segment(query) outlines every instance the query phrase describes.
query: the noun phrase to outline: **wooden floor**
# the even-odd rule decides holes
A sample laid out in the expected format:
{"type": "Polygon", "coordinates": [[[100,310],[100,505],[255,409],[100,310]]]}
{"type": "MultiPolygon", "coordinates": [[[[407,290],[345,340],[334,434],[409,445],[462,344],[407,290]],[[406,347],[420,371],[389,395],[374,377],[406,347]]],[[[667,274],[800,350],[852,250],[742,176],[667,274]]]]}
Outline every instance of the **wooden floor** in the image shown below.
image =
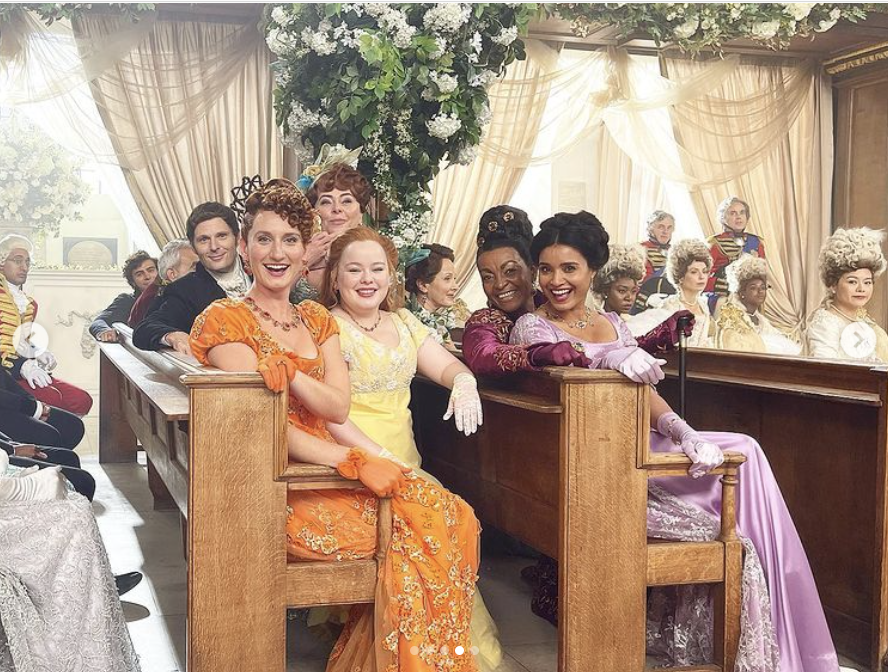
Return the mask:
{"type": "MultiPolygon", "coordinates": [[[[94,508],[114,572],[138,570],[145,574],[145,581],[124,597],[124,612],[144,672],[183,672],[185,655],[185,568],[179,534],[178,512],[154,511],[144,464],[99,465],[96,455],[83,458],[84,465],[98,480],[94,508]]],[[[519,575],[522,568],[533,563],[528,559],[511,555],[487,553],[483,560],[480,585],[483,596],[500,630],[500,636],[506,655],[498,672],[556,672],[557,631],[529,611],[530,591],[519,575]]],[[[288,623],[288,671],[323,672],[331,643],[308,632],[300,619],[288,623]]],[[[848,670],[866,671],[859,667],[849,665],[848,670]]]]}

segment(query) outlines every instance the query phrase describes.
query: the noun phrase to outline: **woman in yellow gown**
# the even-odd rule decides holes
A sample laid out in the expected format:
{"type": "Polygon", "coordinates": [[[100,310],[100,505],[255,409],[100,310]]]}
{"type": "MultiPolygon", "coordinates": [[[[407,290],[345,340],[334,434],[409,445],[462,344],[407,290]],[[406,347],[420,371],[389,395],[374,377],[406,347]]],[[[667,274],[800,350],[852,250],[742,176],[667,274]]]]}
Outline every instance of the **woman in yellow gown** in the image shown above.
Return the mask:
{"type": "MultiPolygon", "coordinates": [[[[481,422],[479,401],[474,377],[466,367],[433,338],[430,330],[406,308],[397,308],[395,292],[390,291],[394,284],[397,253],[392,243],[368,227],[348,231],[333,243],[321,290],[321,300],[329,305],[339,327],[341,348],[349,369],[352,398],[348,424],[329,428],[337,440],[362,445],[360,433],[388,451],[400,462],[414,468],[424,478],[439,484],[434,477],[419,469],[422,460],[414,440],[410,408],[410,385],[418,370],[435,382],[452,389],[457,400],[453,412],[458,428],[469,435],[481,422]]],[[[471,627],[471,636],[480,670],[495,670],[502,656],[495,625],[476,591],[471,627]]]]}
{"type": "Polygon", "coordinates": [[[372,446],[353,447],[334,441],[326,425],[347,420],[350,394],[347,368],[341,355],[337,323],[325,308],[308,300],[295,307],[287,300],[290,288],[302,272],[304,255],[315,213],[303,196],[292,186],[279,181],[249,196],[239,247],[254,274],[254,286],[243,300],[223,299],[212,304],[196,319],[191,334],[191,348],[199,361],[227,371],[259,371],[272,391],[288,391],[288,450],[291,460],[334,466],[345,477],[362,481],[363,489],[288,492],[287,545],[290,561],[338,561],[372,557],[375,549],[378,496],[391,496],[393,517],[392,542],[379,573],[375,604],[354,606],[328,663],[327,672],[435,672],[442,669],[464,672],[477,671],[469,631],[477,577],[479,525],[470,507],[460,498],[382,455],[372,446]]]}

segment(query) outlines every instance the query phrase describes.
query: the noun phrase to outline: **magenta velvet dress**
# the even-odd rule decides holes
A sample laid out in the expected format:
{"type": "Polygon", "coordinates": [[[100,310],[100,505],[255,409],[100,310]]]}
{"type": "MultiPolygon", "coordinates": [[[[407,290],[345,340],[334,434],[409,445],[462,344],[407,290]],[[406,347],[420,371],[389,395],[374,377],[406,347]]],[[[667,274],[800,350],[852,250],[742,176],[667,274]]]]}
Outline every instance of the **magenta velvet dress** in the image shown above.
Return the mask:
{"type": "MultiPolygon", "coordinates": [[[[742,433],[700,432],[701,436],[726,451],[736,451],[746,456],[747,462],[741,467],[737,497],[738,531],[747,542],[743,584],[743,629],[737,670],[779,670],[783,672],[838,672],[838,661],[806,555],[767,459],[758,443],[742,433]],[[761,590],[749,557],[757,554],[766,584],[765,595],[755,594],[761,590]],[[780,666],[775,668],[777,652],[771,650],[768,629],[775,633],[780,666]]],[[[717,476],[696,479],[675,477],[651,479],[649,491],[648,530],[651,536],[675,539],[700,539],[707,535],[717,537],[721,490],[717,476]]],[[[509,337],[510,346],[567,340],[583,345],[586,355],[596,363],[614,349],[638,346],[625,324],[615,313],[605,313],[605,317],[615,329],[616,340],[604,343],[590,343],[579,340],[540,316],[528,313],[518,319],[509,337]]],[[[688,636],[697,637],[705,644],[705,634],[694,631],[704,627],[691,616],[675,626],[685,627],[685,634],[676,634],[669,647],[682,646],[688,636]]],[[[660,452],[675,452],[681,449],[669,439],[652,430],[651,449],[660,452]]],[[[690,660],[706,654],[704,646],[702,651],[669,652],[672,658],[690,660]]],[[[703,603],[698,600],[694,606],[681,599],[686,617],[703,603]]],[[[492,356],[493,342],[486,342],[485,356],[492,356]]],[[[700,587],[692,587],[683,597],[690,597],[700,587]]],[[[489,341],[494,332],[489,331],[483,341],[489,341]]],[[[649,627],[649,644],[655,644],[649,627]]],[[[474,357],[478,358],[480,350],[475,347],[474,357]]]]}

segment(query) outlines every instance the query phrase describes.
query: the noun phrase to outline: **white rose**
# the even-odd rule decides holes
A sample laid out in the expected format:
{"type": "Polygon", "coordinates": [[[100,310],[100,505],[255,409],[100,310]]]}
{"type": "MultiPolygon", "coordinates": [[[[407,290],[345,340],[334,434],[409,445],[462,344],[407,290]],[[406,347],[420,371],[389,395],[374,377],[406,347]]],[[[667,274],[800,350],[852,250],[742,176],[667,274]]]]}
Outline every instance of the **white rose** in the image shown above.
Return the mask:
{"type": "Polygon", "coordinates": [[[837,22],[837,20],[823,20],[825,21],[820,21],[818,25],[815,29],[818,32],[825,32],[832,28],[837,22]]]}
{"type": "Polygon", "coordinates": [[[785,3],[785,12],[789,15],[796,21],[800,21],[807,17],[816,3],[810,3],[804,2],[802,3],[785,3]]]}
{"type": "Polygon", "coordinates": [[[752,36],[759,39],[769,39],[776,36],[780,26],[779,20],[774,20],[772,21],[755,23],[752,28],[752,36]]]}
{"type": "Polygon", "coordinates": [[[696,17],[688,20],[674,29],[673,32],[676,38],[681,39],[688,39],[696,33],[699,25],[699,19],[696,17]]]}

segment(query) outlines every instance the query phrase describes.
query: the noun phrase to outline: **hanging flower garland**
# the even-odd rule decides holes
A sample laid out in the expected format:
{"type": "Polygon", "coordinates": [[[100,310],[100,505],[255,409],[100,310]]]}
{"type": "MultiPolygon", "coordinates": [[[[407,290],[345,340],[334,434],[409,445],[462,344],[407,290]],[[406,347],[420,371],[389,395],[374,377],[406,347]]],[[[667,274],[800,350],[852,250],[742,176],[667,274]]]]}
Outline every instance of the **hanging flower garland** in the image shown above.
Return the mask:
{"type": "Polygon", "coordinates": [[[89,187],[81,178],[78,172],[79,167],[66,152],[41,131],[21,118],[5,119],[0,128],[0,223],[31,228],[36,234],[55,234],[64,220],[76,220],[81,218],[80,209],[89,194],[89,187]]]}
{"type": "Polygon", "coordinates": [[[267,45],[277,56],[275,106],[284,144],[295,148],[303,163],[310,163],[323,143],[363,148],[358,169],[368,177],[390,214],[380,227],[401,249],[420,244],[431,223],[429,185],[444,162],[469,164],[491,117],[487,89],[503,74],[508,63],[525,58],[522,36],[538,10],[537,4],[507,3],[331,3],[272,5],[267,10],[267,45]]]}
{"type": "Polygon", "coordinates": [[[875,7],[872,3],[558,3],[547,7],[547,12],[571,22],[573,31],[580,36],[586,36],[594,29],[611,25],[619,26],[623,38],[635,34],[647,35],[658,45],[675,44],[684,51],[695,53],[703,49],[720,51],[726,42],[737,39],[751,39],[775,49],[787,48],[792,38],[827,31],[840,20],[855,22],[866,17],[867,11],[875,7]]]}
{"type": "Polygon", "coordinates": [[[829,3],[539,3],[331,3],[268,5],[266,12],[267,45],[277,55],[275,108],[284,144],[293,147],[306,165],[324,143],[363,148],[358,168],[370,179],[390,215],[379,227],[403,251],[420,245],[431,224],[429,184],[444,163],[470,164],[491,116],[487,89],[503,74],[508,63],[525,58],[522,38],[531,19],[551,14],[570,21],[576,34],[584,35],[597,26],[618,25],[623,35],[645,34],[659,45],[672,44],[692,53],[707,48],[719,51],[725,42],[745,37],[775,48],[785,47],[791,38],[826,31],[842,19],[852,21],[864,18],[873,5],[829,3]]]}

